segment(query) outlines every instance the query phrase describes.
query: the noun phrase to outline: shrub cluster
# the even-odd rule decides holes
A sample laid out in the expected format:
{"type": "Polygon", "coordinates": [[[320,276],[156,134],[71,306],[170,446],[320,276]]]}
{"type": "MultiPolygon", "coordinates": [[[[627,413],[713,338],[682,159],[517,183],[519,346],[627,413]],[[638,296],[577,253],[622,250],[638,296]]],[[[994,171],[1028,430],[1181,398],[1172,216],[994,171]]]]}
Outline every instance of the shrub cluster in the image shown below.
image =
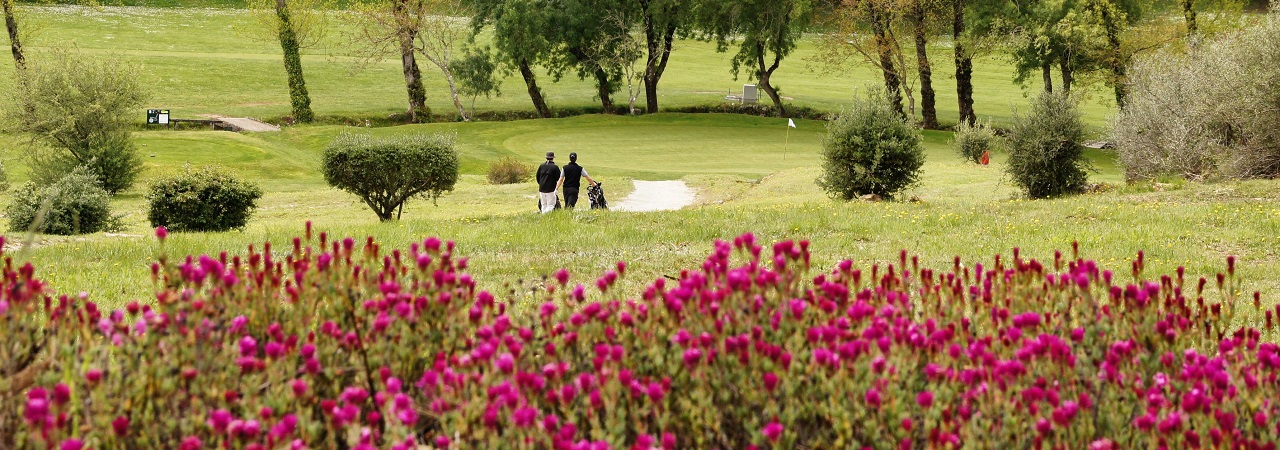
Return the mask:
{"type": "Polygon", "coordinates": [[[263,193],[261,189],[254,184],[240,180],[225,170],[214,166],[208,166],[197,169],[186,166],[181,173],[155,180],[149,187],[146,196],[149,204],[148,219],[153,227],[163,226],[172,231],[221,231],[241,228],[245,226],[263,193]]]}
{"type": "Polygon", "coordinates": [[[1001,144],[1001,137],[997,135],[994,129],[984,122],[971,125],[966,121],[962,121],[955,129],[954,139],[951,144],[953,150],[957,152],[964,159],[975,163],[979,163],[983,154],[999,148],[1001,144]]]}
{"type": "Polygon", "coordinates": [[[1212,39],[1191,51],[1167,50],[1136,62],[1128,74],[1131,95],[1116,117],[1113,135],[1126,176],[1130,180],[1151,180],[1167,174],[1190,179],[1280,177],[1280,82],[1280,51],[1280,16],[1274,13],[1262,17],[1256,25],[1212,39]]]}
{"type": "Polygon", "coordinates": [[[514,157],[503,157],[492,162],[489,167],[487,174],[488,181],[492,184],[511,184],[524,182],[530,180],[533,174],[533,168],[519,159],[514,157]]]}
{"type": "Polygon", "coordinates": [[[855,101],[852,107],[828,122],[828,133],[823,142],[823,173],[817,182],[831,197],[849,200],[868,193],[890,198],[917,183],[925,155],[920,132],[896,112],[883,95],[873,94],[855,101]]]}
{"type": "Polygon", "coordinates": [[[13,231],[25,231],[32,230],[42,233],[60,235],[69,235],[93,233],[107,229],[114,222],[110,210],[110,199],[108,193],[100,186],[98,178],[86,167],[79,167],[49,185],[41,186],[29,181],[18,187],[13,194],[13,200],[5,211],[9,219],[9,229],[13,231]]]}
{"type": "MultiPolygon", "coordinates": [[[[55,364],[21,400],[23,405],[0,412],[4,420],[26,424],[16,438],[19,447],[168,448],[460,448],[850,448],[891,445],[906,448],[1192,448],[1263,448],[1280,438],[1280,347],[1274,343],[1274,312],[1237,295],[1233,258],[1215,281],[1184,278],[1184,272],[1147,279],[1141,252],[1126,277],[1072,254],[1043,263],[1014,253],[1013,258],[936,270],[919,266],[905,251],[891,263],[858,268],[848,260],[812,275],[808,242],[779,242],[767,250],[750,235],[715,243],[713,254],[675,280],[657,279],[639,295],[614,289],[628,267],[623,263],[584,284],[562,269],[549,278],[543,304],[526,310],[479,289],[454,245],[431,237],[404,250],[387,250],[373,240],[315,238],[309,230],[283,250],[265,244],[242,255],[161,258],[151,268],[157,291],[155,302],[104,313],[80,299],[62,300],[58,316],[79,325],[52,327],[55,364]]],[[[19,284],[5,276],[4,292],[19,284]]]]}
{"type": "Polygon", "coordinates": [[[364,134],[344,133],[333,140],[324,151],[322,167],[325,179],[332,186],[357,195],[384,221],[398,219],[403,210],[403,204],[411,198],[420,196],[435,200],[443,193],[452,190],[458,178],[459,160],[454,145],[454,138],[446,135],[415,134],[382,138],[364,134]]]}
{"type": "Polygon", "coordinates": [[[1083,192],[1086,186],[1088,165],[1083,146],[1085,128],[1074,100],[1065,94],[1044,92],[1032,103],[1030,113],[1026,115],[1015,114],[1013,127],[1010,131],[1008,165],[1006,169],[1015,184],[1030,198],[1044,198],[1083,192]]]}
{"type": "Polygon", "coordinates": [[[52,54],[36,59],[23,73],[23,89],[14,90],[14,106],[6,111],[6,119],[16,130],[32,134],[41,145],[36,145],[27,154],[28,166],[32,168],[31,179],[42,185],[52,184],[77,166],[88,166],[108,193],[115,194],[131,187],[142,168],[142,162],[131,136],[130,127],[146,97],[138,67],[117,57],[99,58],[64,50],[55,50],[52,54]]]}

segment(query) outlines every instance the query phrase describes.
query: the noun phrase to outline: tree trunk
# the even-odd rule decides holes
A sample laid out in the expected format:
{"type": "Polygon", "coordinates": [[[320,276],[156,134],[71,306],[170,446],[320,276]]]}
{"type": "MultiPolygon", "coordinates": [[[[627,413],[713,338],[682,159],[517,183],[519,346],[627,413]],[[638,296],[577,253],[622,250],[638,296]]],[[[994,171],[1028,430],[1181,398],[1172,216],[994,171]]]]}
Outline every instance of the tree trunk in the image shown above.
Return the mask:
{"type": "Polygon", "coordinates": [[[415,41],[419,31],[413,21],[409,16],[407,0],[394,0],[393,12],[399,28],[397,31],[402,59],[403,74],[405,79],[408,98],[408,113],[411,123],[421,123],[430,120],[429,111],[425,104],[425,92],[420,69],[416,61],[415,41]]]}
{"type": "Polygon", "coordinates": [[[1073,69],[1069,61],[1065,57],[1059,61],[1059,66],[1061,73],[1063,93],[1070,96],[1072,85],[1074,80],[1073,69]]]}
{"type": "Polygon", "coordinates": [[[903,107],[903,100],[901,90],[901,79],[894,66],[892,51],[887,34],[887,25],[883,16],[883,12],[879,10],[877,6],[872,5],[873,2],[867,2],[871,18],[871,23],[879,57],[888,98],[898,114],[902,117],[906,117],[903,107]]]}
{"type": "Polygon", "coordinates": [[[671,23],[660,29],[654,22],[654,17],[652,11],[646,11],[644,21],[647,52],[646,67],[642,77],[646,96],[646,113],[657,113],[659,108],[657,89],[658,84],[665,70],[671,53],[676,26],[671,23]]]}
{"type": "Polygon", "coordinates": [[[611,98],[612,84],[606,71],[597,65],[595,72],[595,77],[597,82],[598,94],[602,103],[603,114],[613,114],[615,111],[615,106],[611,98]]]}
{"type": "Polygon", "coordinates": [[[465,108],[460,99],[456,82],[451,70],[447,64],[439,67],[444,74],[450,90],[451,97],[461,119],[465,122],[469,122],[470,119],[465,108]]]}
{"type": "Polygon", "coordinates": [[[921,3],[924,0],[916,0],[913,13],[916,54],[918,62],[918,71],[921,84],[921,103],[922,125],[925,129],[936,129],[940,128],[937,118],[935,92],[932,86],[932,72],[927,53],[927,42],[925,16],[925,12],[921,3]]]}
{"type": "Polygon", "coordinates": [[[279,39],[284,55],[284,64],[290,89],[291,111],[295,121],[303,123],[309,123],[313,121],[314,115],[310,105],[311,101],[305,83],[300,56],[299,44],[294,30],[286,0],[276,0],[276,11],[279,29],[279,39]]]}
{"type": "Polygon", "coordinates": [[[547,118],[551,117],[550,111],[543,97],[540,89],[537,85],[536,78],[527,60],[522,59],[519,63],[520,72],[526,84],[528,93],[532,101],[536,111],[541,118],[547,118]]]}
{"type": "Polygon", "coordinates": [[[772,73],[777,69],[780,64],[781,56],[776,54],[771,66],[766,67],[764,56],[765,50],[763,42],[756,43],[758,69],[756,76],[760,89],[764,91],[774,103],[780,117],[788,117],[780,96],[775,88],[771,85],[770,80],[772,73]]]}
{"type": "Polygon", "coordinates": [[[26,68],[23,49],[20,40],[18,24],[16,14],[17,14],[16,7],[14,0],[0,0],[0,4],[3,8],[3,12],[5,16],[5,22],[8,34],[11,44],[11,50],[17,71],[20,72],[26,68]]]}
{"type": "Polygon", "coordinates": [[[1198,30],[1196,13],[1194,9],[1194,0],[1180,0],[1184,17],[1187,27],[1187,33],[1188,37],[1195,35],[1198,30]]]}
{"type": "Polygon", "coordinates": [[[961,39],[965,32],[964,11],[964,0],[953,0],[953,43],[956,72],[957,92],[960,121],[972,125],[977,122],[973,106],[972,60],[963,47],[961,39]]]}
{"type": "Polygon", "coordinates": [[[1127,70],[1123,55],[1119,34],[1121,24],[1117,23],[1117,19],[1113,13],[1110,2],[1107,2],[1098,6],[1099,11],[1107,37],[1109,54],[1107,63],[1110,67],[1112,84],[1117,107],[1123,109],[1127,92],[1127,70]]]}
{"type": "Polygon", "coordinates": [[[1042,79],[1044,86],[1044,92],[1053,92],[1053,83],[1051,75],[1051,66],[1049,62],[1042,63],[1042,79]]]}

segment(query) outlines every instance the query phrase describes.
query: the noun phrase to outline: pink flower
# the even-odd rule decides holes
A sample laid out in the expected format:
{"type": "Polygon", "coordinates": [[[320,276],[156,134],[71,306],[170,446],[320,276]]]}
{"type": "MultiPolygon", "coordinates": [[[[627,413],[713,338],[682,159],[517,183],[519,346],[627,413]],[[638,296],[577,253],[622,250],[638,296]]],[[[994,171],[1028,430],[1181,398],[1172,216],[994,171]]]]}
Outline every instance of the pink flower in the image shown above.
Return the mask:
{"type": "Polygon", "coordinates": [[[303,379],[299,378],[292,381],[290,384],[291,389],[295,396],[300,397],[306,394],[308,387],[307,382],[303,379]]]}
{"type": "Polygon", "coordinates": [[[81,440],[72,438],[62,442],[59,448],[62,450],[80,450],[85,447],[81,440]]]}
{"type": "Polygon", "coordinates": [[[777,375],[772,372],[766,372],[763,376],[763,383],[767,390],[771,393],[775,390],[778,385],[780,381],[777,375]]]}
{"type": "Polygon", "coordinates": [[[118,416],[112,421],[111,425],[114,433],[118,436],[124,437],[123,436],[127,435],[130,421],[127,417],[123,416],[118,416]]]}
{"type": "Polygon", "coordinates": [[[505,373],[510,373],[514,371],[515,360],[511,353],[504,353],[498,357],[495,363],[499,370],[505,373]]]}
{"type": "Polygon", "coordinates": [[[537,416],[537,412],[535,409],[528,407],[521,407],[523,408],[516,409],[513,414],[513,421],[515,425],[522,428],[526,428],[532,425],[536,420],[537,416]]]}
{"type": "Polygon", "coordinates": [[[244,336],[239,342],[240,356],[245,357],[254,356],[257,351],[257,342],[252,336],[244,336]]]}
{"type": "Polygon", "coordinates": [[[451,441],[447,436],[442,435],[435,437],[434,443],[437,448],[449,448],[451,441]]]}
{"type": "Polygon", "coordinates": [[[691,370],[696,367],[699,362],[703,356],[701,351],[696,348],[690,348],[683,353],[683,360],[685,365],[691,370]]]}
{"type": "Polygon", "coordinates": [[[566,285],[570,277],[569,273],[566,269],[562,268],[554,272],[554,277],[561,286],[566,285]]]}
{"type": "Polygon", "coordinates": [[[100,369],[89,369],[84,375],[85,380],[91,385],[98,383],[102,379],[103,373],[100,369]]]}
{"type": "Polygon", "coordinates": [[[916,400],[917,404],[926,409],[930,408],[933,404],[934,396],[931,392],[926,390],[922,392],[917,395],[916,400]]]}
{"type": "Polygon", "coordinates": [[[155,236],[159,239],[157,240],[163,241],[167,238],[168,234],[168,229],[164,226],[160,226],[155,229],[155,236]]]}
{"type": "Polygon", "coordinates": [[[66,404],[70,399],[71,393],[69,387],[63,383],[59,383],[53,387],[52,399],[55,404],[60,405],[66,404]]]}
{"type": "Polygon", "coordinates": [[[225,433],[233,417],[230,412],[224,409],[219,409],[210,413],[209,419],[207,420],[207,424],[216,431],[220,433],[225,433]]]}
{"type": "Polygon", "coordinates": [[[784,430],[784,426],[775,421],[766,425],[762,430],[762,432],[767,439],[771,442],[777,442],[784,430]]]}
{"type": "Polygon", "coordinates": [[[201,450],[203,445],[201,440],[197,437],[193,436],[188,436],[182,440],[179,446],[179,450],[201,450]]]}
{"type": "Polygon", "coordinates": [[[880,392],[876,388],[872,388],[867,390],[864,396],[864,400],[867,404],[869,406],[874,409],[878,409],[882,402],[882,398],[880,392]]]}
{"type": "Polygon", "coordinates": [[[663,433],[661,442],[664,450],[671,450],[675,448],[677,443],[676,435],[668,432],[667,433],[663,433]]]}

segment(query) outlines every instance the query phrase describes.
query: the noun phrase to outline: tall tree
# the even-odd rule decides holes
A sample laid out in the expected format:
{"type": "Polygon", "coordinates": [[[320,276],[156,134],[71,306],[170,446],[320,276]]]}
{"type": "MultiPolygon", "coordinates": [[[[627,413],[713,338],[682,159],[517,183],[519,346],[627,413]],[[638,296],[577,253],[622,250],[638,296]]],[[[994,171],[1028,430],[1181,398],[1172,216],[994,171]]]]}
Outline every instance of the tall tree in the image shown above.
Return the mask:
{"type": "Polygon", "coordinates": [[[921,88],[921,108],[922,126],[926,129],[936,129],[940,128],[937,116],[935,94],[932,83],[932,69],[927,52],[928,40],[930,34],[931,23],[938,15],[937,4],[930,0],[910,0],[910,9],[909,13],[916,51],[917,67],[921,88]]]}
{"type": "Polygon", "coordinates": [[[614,113],[615,107],[611,95],[618,90],[621,70],[618,59],[611,54],[622,51],[617,47],[600,45],[601,42],[617,42],[627,38],[630,33],[627,4],[619,0],[557,0],[557,7],[545,12],[549,22],[556,25],[546,29],[547,40],[552,43],[552,50],[545,64],[557,81],[568,72],[575,72],[579,79],[594,78],[604,113],[614,113]]]}
{"type": "Polygon", "coordinates": [[[731,60],[731,71],[736,77],[745,66],[749,75],[771,99],[780,116],[786,117],[787,113],[777,87],[773,85],[772,77],[782,61],[795,49],[798,41],[811,18],[811,4],[806,0],[783,0],[763,1],[741,0],[702,0],[696,3],[696,16],[701,30],[717,43],[718,51],[726,51],[731,44],[736,44],[738,49],[731,60]]]}
{"type": "Polygon", "coordinates": [[[908,115],[903,106],[905,93],[911,104],[911,114],[914,115],[914,100],[907,59],[894,30],[900,10],[898,0],[842,0],[828,6],[821,15],[825,18],[822,27],[831,31],[820,35],[819,51],[813,59],[829,71],[846,69],[850,62],[863,62],[879,68],[884,79],[885,98],[904,119],[908,115]]]}
{"type": "Polygon", "coordinates": [[[332,9],[331,0],[251,0],[246,4],[256,21],[241,31],[249,37],[265,42],[275,41],[279,43],[282,49],[287,80],[290,89],[291,111],[294,119],[299,122],[311,122],[314,117],[308,92],[305,82],[300,54],[301,49],[312,47],[320,43],[325,39],[328,28],[329,13],[332,9]]]}
{"type": "Polygon", "coordinates": [[[278,22],[278,34],[284,57],[284,63],[290,89],[291,107],[293,117],[297,122],[308,123],[313,121],[314,115],[310,105],[311,101],[306,86],[301,61],[299,44],[286,0],[275,0],[275,9],[278,22]]]}
{"type": "Polygon", "coordinates": [[[966,0],[951,0],[952,10],[952,44],[953,44],[959,118],[960,122],[972,125],[976,123],[976,114],[974,109],[972,75],[973,71],[972,56],[969,52],[966,43],[968,36],[966,32],[965,19],[966,0]]]}
{"type": "Polygon", "coordinates": [[[425,102],[426,93],[420,68],[417,62],[418,40],[424,26],[424,17],[421,13],[429,8],[423,3],[431,0],[382,0],[355,4],[350,7],[358,12],[354,38],[360,62],[366,64],[382,61],[387,57],[394,55],[400,60],[407,96],[406,116],[410,122],[419,123],[430,120],[430,111],[425,102]]]}
{"type": "Polygon", "coordinates": [[[535,64],[547,58],[551,51],[552,44],[547,38],[547,30],[554,25],[549,22],[547,14],[553,9],[547,0],[467,0],[465,4],[473,10],[472,23],[473,32],[478,33],[486,26],[493,26],[493,45],[496,54],[505,66],[515,68],[520,74],[525,83],[530,98],[538,115],[544,119],[552,116],[533,70],[535,64]]]}
{"type": "Polygon", "coordinates": [[[455,59],[455,51],[460,43],[470,34],[465,24],[457,22],[457,18],[465,16],[469,13],[462,4],[461,0],[427,0],[416,4],[422,8],[410,13],[423,23],[416,40],[416,49],[430,62],[438,68],[445,79],[450,91],[450,95],[459,116],[464,121],[470,121],[467,111],[461,101],[458,82],[454,74],[453,66],[455,59]]]}
{"type": "Polygon", "coordinates": [[[425,89],[422,79],[421,71],[416,59],[416,48],[415,43],[422,29],[422,18],[414,15],[413,11],[422,9],[420,3],[425,0],[390,0],[392,4],[392,16],[396,24],[395,33],[399,48],[402,66],[402,72],[405,80],[408,99],[408,108],[407,113],[411,122],[418,123],[429,121],[430,112],[425,103],[425,89]]]}
{"type": "Polygon", "coordinates": [[[642,76],[645,92],[647,113],[657,113],[659,108],[658,85],[666,69],[677,33],[687,26],[686,15],[688,11],[688,3],[683,0],[637,0],[635,4],[639,8],[645,40],[645,46],[647,53],[645,57],[645,68],[642,76]]]}
{"type": "Polygon", "coordinates": [[[16,6],[13,0],[0,0],[0,7],[2,7],[5,18],[6,27],[11,46],[11,50],[17,71],[20,72],[25,69],[26,63],[20,37],[16,6]]]}

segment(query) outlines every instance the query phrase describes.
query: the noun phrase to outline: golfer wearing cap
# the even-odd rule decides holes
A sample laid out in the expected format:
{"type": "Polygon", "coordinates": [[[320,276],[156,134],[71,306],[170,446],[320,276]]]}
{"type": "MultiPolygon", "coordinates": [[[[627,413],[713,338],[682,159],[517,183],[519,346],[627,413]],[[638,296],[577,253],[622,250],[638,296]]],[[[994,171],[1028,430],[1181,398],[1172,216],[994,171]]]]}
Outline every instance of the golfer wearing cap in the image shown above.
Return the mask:
{"type": "Polygon", "coordinates": [[[546,156],[546,162],[540,165],[536,173],[536,178],[539,188],[539,204],[541,213],[545,214],[554,210],[556,206],[557,200],[556,192],[561,178],[561,170],[554,162],[554,152],[547,151],[546,156]]]}
{"type": "Polygon", "coordinates": [[[581,178],[585,177],[591,185],[597,184],[587,173],[585,169],[576,163],[577,157],[576,151],[569,154],[570,162],[563,169],[557,188],[562,188],[562,192],[564,193],[565,207],[569,209],[575,208],[576,203],[580,189],[580,184],[581,178]]]}

